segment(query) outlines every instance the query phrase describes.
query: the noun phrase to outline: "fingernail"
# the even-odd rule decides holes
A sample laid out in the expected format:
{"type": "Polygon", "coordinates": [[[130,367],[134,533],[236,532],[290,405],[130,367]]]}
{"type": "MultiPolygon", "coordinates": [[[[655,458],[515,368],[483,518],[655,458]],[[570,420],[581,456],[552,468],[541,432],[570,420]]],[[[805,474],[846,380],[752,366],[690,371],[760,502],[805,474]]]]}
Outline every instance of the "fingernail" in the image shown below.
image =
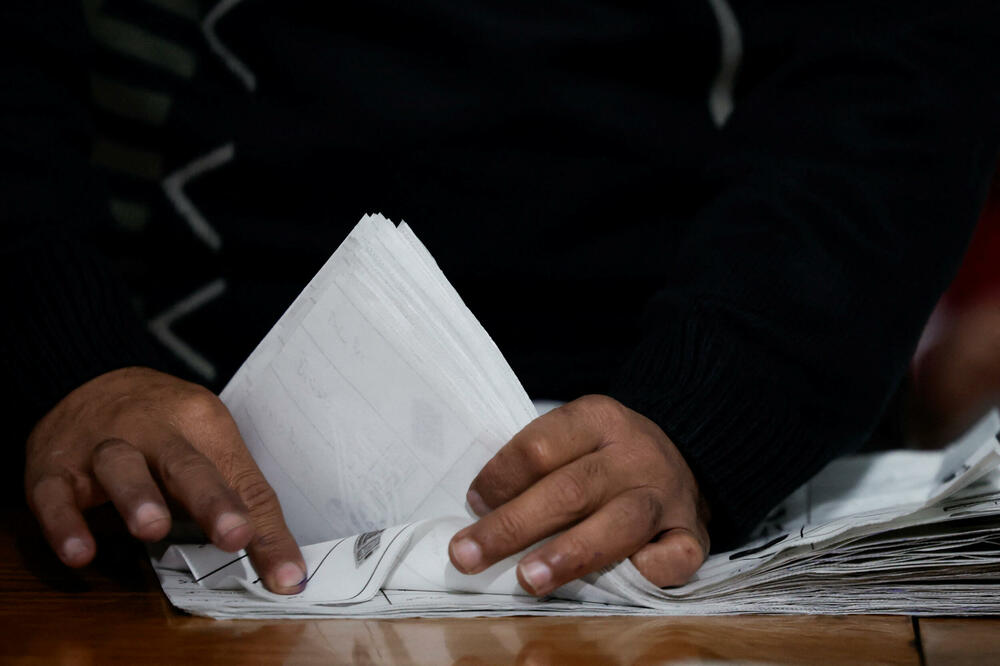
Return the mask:
{"type": "Polygon", "coordinates": [[[161,506],[153,502],[146,502],[139,507],[135,513],[135,523],[138,528],[142,528],[152,524],[169,518],[169,513],[161,506]]]}
{"type": "Polygon", "coordinates": [[[537,594],[541,594],[547,592],[552,579],[552,572],[550,567],[543,562],[538,560],[526,562],[521,562],[518,567],[522,577],[528,584],[531,589],[527,591],[537,594]]]}
{"type": "Polygon", "coordinates": [[[219,516],[216,522],[215,529],[217,538],[222,539],[232,531],[247,524],[248,520],[244,516],[231,512],[226,512],[219,516]]]}
{"type": "Polygon", "coordinates": [[[476,570],[480,566],[482,559],[482,551],[480,545],[471,538],[466,537],[458,540],[452,546],[452,552],[453,558],[457,564],[459,569],[466,573],[470,573],[476,570]]]}
{"type": "Polygon", "coordinates": [[[307,577],[301,567],[291,562],[287,562],[279,566],[275,572],[274,576],[275,584],[280,588],[284,589],[305,587],[307,577]]]}
{"type": "Polygon", "coordinates": [[[64,542],[62,550],[64,560],[73,562],[83,558],[89,551],[88,547],[81,538],[71,537],[64,542]]]}
{"type": "Polygon", "coordinates": [[[483,516],[489,513],[491,509],[485,502],[477,491],[470,489],[467,493],[467,502],[474,513],[478,516],[483,516]]]}

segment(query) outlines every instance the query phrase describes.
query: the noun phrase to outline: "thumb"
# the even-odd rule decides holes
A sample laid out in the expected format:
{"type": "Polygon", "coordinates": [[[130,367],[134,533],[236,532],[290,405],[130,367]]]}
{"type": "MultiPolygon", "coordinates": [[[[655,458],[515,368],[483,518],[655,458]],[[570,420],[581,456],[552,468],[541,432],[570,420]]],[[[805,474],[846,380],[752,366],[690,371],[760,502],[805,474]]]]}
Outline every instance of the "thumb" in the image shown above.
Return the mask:
{"type": "Polygon", "coordinates": [[[657,538],[639,550],[630,558],[633,564],[645,578],[658,587],[678,586],[687,583],[704,562],[709,551],[707,534],[698,536],[689,529],[678,527],[661,533],[657,538]]]}

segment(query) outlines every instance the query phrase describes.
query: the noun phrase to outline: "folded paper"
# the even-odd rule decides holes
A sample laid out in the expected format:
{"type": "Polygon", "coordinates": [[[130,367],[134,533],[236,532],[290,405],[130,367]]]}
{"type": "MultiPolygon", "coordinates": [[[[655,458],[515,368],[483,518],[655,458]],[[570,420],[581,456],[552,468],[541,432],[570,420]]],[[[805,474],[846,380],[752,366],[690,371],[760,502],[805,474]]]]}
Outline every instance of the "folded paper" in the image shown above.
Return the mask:
{"type": "Polygon", "coordinates": [[[228,554],[207,545],[173,545],[155,562],[164,590],[178,608],[215,617],[265,617],[553,614],[714,614],[775,612],[962,614],[997,614],[1000,604],[994,580],[1000,579],[1000,450],[1000,418],[993,412],[945,452],[891,452],[838,459],[778,507],[749,542],[730,552],[712,555],[688,585],[661,590],[644,579],[628,560],[564,586],[545,599],[532,598],[516,583],[516,555],[473,577],[460,574],[448,561],[447,545],[453,533],[473,520],[464,503],[467,486],[491,456],[538,413],[502,355],[408,226],[397,226],[378,215],[365,217],[318,272],[221,393],[255,459],[278,495],[291,531],[302,548],[310,578],[303,593],[286,597],[267,592],[244,553],[228,554]]]}

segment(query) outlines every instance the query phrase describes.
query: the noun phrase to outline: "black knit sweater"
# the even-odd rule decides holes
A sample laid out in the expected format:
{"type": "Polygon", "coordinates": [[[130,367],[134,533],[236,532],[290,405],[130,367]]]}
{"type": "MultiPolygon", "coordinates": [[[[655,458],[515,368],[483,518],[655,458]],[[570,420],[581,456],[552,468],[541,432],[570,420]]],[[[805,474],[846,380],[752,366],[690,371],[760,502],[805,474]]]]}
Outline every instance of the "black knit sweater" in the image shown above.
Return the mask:
{"type": "Polygon", "coordinates": [[[225,14],[117,0],[85,18],[73,4],[9,0],[1,10],[0,173],[4,300],[2,378],[17,394],[3,405],[14,450],[33,423],[67,391],[101,372],[136,363],[167,369],[219,388],[364,211],[411,223],[536,398],[570,399],[586,392],[608,393],[656,421],[682,450],[713,508],[713,545],[724,548],[740,538],[780,499],[832,458],[867,439],[904,372],[923,323],[961,258],[1000,145],[1000,4],[993,2],[656,2],[617,6],[596,2],[316,2],[245,0],[225,14]]]}

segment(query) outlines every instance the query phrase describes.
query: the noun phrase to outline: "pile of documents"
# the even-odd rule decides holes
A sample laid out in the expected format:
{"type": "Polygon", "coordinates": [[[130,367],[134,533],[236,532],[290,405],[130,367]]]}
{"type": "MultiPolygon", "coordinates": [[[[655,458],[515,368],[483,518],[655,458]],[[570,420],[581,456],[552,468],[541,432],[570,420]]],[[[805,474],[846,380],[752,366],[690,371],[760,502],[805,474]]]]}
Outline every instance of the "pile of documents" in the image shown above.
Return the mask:
{"type": "Polygon", "coordinates": [[[497,348],[408,226],[366,215],[238,371],[222,394],[251,452],[280,499],[290,529],[303,550],[310,576],[305,592],[280,597],[264,590],[245,553],[224,553],[207,544],[172,545],[153,560],[164,590],[175,607],[216,618],[345,617],[544,614],[610,615],[804,613],[997,614],[1000,609],[1000,420],[994,412],[945,451],[871,454],[837,460],[779,505],[744,547],[711,556],[692,581],[677,588],[657,588],[644,579],[628,560],[563,587],[544,599],[530,597],[517,585],[514,556],[473,577],[460,574],[448,561],[447,544],[453,533],[474,520],[464,503],[466,488],[485,462],[538,413],[497,348]]]}

